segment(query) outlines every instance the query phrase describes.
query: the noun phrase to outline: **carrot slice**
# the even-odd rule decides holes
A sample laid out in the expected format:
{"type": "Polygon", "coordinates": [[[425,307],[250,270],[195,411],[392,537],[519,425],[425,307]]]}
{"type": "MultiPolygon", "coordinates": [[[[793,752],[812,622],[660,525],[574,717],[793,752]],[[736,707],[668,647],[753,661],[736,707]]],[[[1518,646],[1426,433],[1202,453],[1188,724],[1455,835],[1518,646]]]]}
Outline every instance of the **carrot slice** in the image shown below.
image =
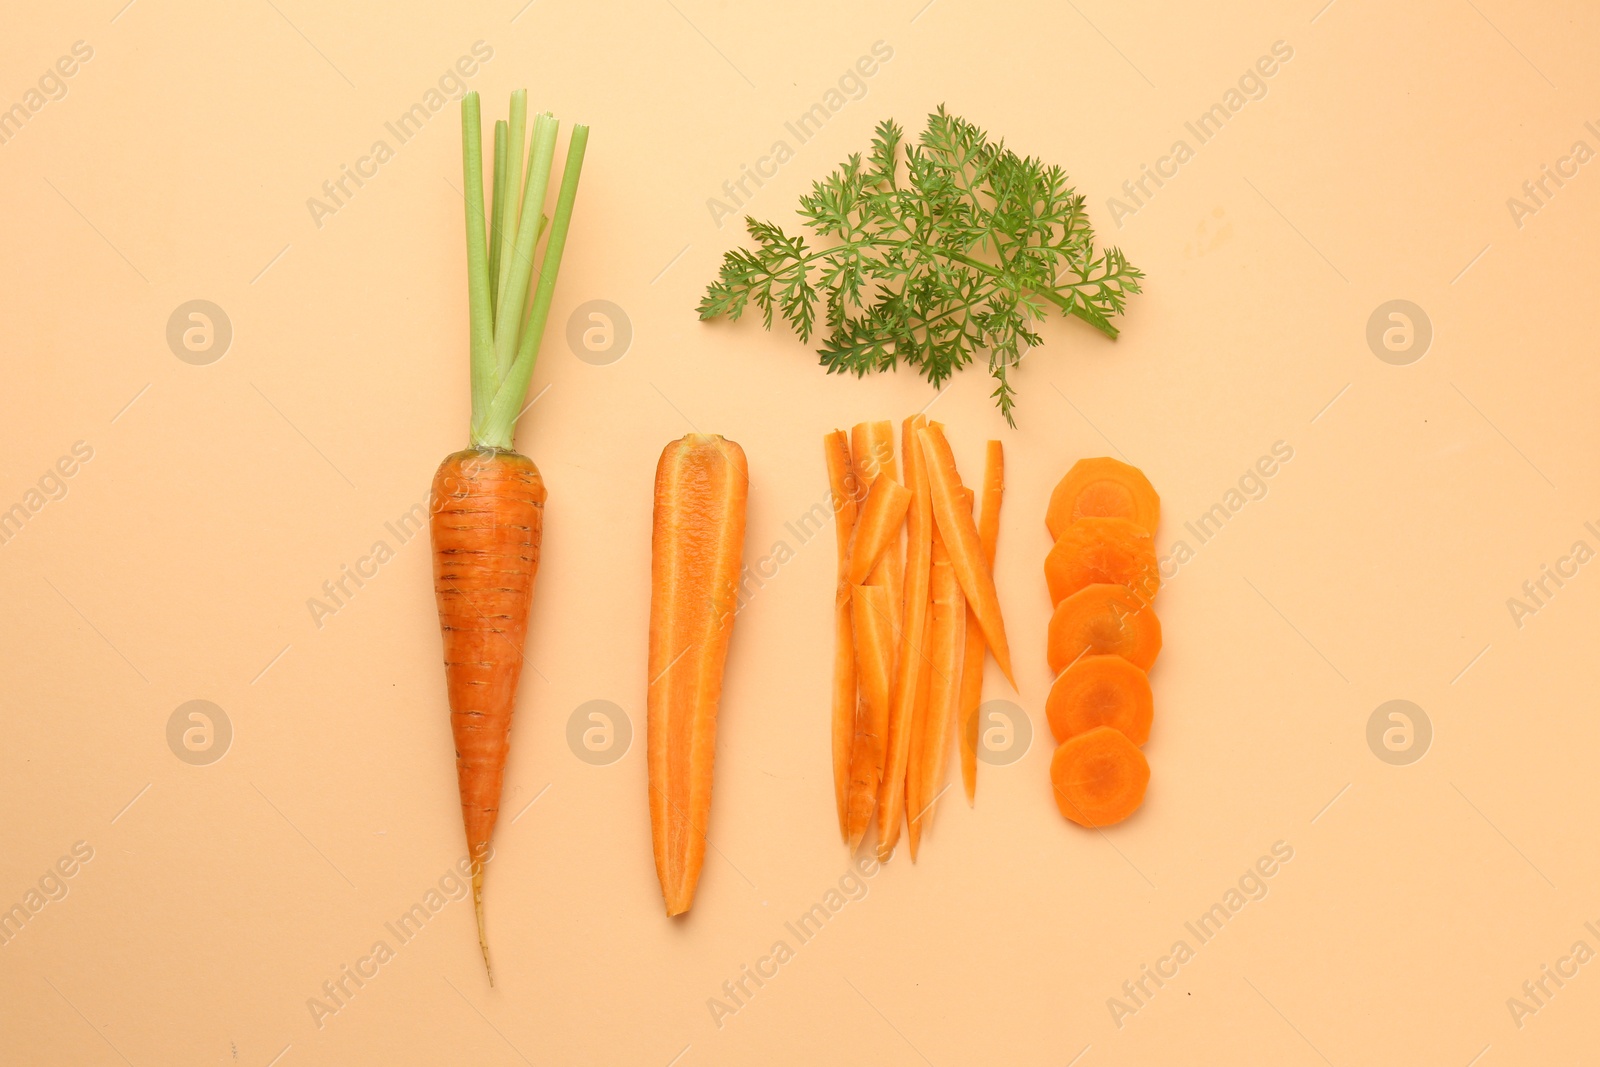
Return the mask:
{"type": "Polygon", "coordinates": [[[1109,726],[1100,726],[1067,740],[1057,748],[1051,762],[1051,779],[1056,803],[1063,817],[1081,826],[1095,828],[1113,825],[1131,816],[1142,804],[1150,774],[1148,763],[1144,755],[1127,737],[1109,726]]]}
{"type": "Polygon", "coordinates": [[[1007,681],[1016,688],[1002,616],[992,573],[984,562],[981,542],[970,509],[961,506],[957,495],[960,479],[950,447],[940,428],[930,427],[917,433],[926,463],[934,514],[951,556],[952,563],[964,594],[1007,681]]]}
{"type": "Polygon", "coordinates": [[[1106,583],[1124,585],[1148,604],[1159,590],[1160,576],[1153,540],[1143,527],[1130,520],[1117,518],[1086,517],[1070,524],[1060,535],[1045,560],[1044,570],[1053,605],[1088,585],[1106,583]]]}
{"type": "Polygon", "coordinates": [[[916,435],[927,423],[921,414],[906,419],[902,426],[907,478],[914,495],[907,517],[907,528],[904,594],[899,650],[889,726],[889,750],[879,804],[879,833],[878,854],[880,862],[887,861],[897,843],[905,806],[905,784],[919,680],[925,655],[924,646],[928,613],[929,573],[932,544],[933,519],[927,467],[920,449],[916,445],[916,435]]]}
{"type": "Polygon", "coordinates": [[[1053,684],[1046,701],[1046,712],[1052,732],[1058,743],[1099,726],[1111,726],[1137,745],[1142,745],[1148,740],[1153,714],[1152,692],[1146,673],[1120,655],[1085,655],[1060,673],[1053,684]]]}
{"type": "Polygon", "coordinates": [[[837,566],[837,586],[835,596],[835,643],[832,696],[831,739],[837,813],[842,837],[848,841],[847,810],[856,705],[856,687],[850,592],[846,581],[856,514],[855,482],[846,432],[836,430],[824,436],[824,451],[836,528],[837,566]]]}
{"type": "Polygon", "coordinates": [[[914,493],[891,478],[878,478],[873,484],[861,509],[852,539],[847,580],[850,585],[859,585],[866,580],[875,564],[890,544],[898,544],[900,532],[914,493]]]}
{"type": "Polygon", "coordinates": [[[1149,481],[1139,469],[1109,457],[1079,459],[1052,491],[1045,522],[1053,540],[1059,538],[1068,525],[1084,517],[1110,517],[1130,519],[1153,536],[1158,525],[1160,509],[1159,498],[1149,481]]]}
{"type": "Polygon", "coordinates": [[[648,778],[654,856],[668,915],[680,915],[690,909],[703,863],[711,798],[716,727],[727,649],[736,613],[748,490],[747,464],[741,447],[721,437],[695,433],[665,447],[657,469],[653,521],[652,590],[648,655],[648,778]]]}
{"type": "Polygon", "coordinates": [[[1051,671],[1058,674],[1081,656],[1096,654],[1120,655],[1144,671],[1149,670],[1161,648],[1161,628],[1154,611],[1123,585],[1097,584],[1088,586],[1061,601],[1052,615],[1047,632],[1047,657],[1051,671]]]}
{"type": "Polygon", "coordinates": [[[851,591],[851,612],[860,703],[854,723],[847,816],[847,840],[852,851],[858,847],[868,827],[877,800],[885,756],[893,665],[893,637],[889,590],[883,586],[857,585],[851,591]]]}
{"type": "MultiPolygon", "coordinates": [[[[961,689],[959,699],[959,746],[964,787],[970,806],[975,799],[977,769],[978,711],[981,701],[985,646],[982,629],[971,607],[967,604],[961,689]]],[[[1002,443],[998,440],[990,440],[987,445],[984,475],[981,518],[978,523],[979,535],[986,562],[992,575],[996,552],[999,528],[999,512],[1004,490],[1004,461],[1002,443]]]]}
{"type": "Polygon", "coordinates": [[[918,785],[913,805],[908,792],[909,838],[913,863],[917,855],[921,834],[931,824],[933,812],[944,789],[951,736],[961,690],[961,673],[967,615],[965,600],[951,562],[937,558],[941,554],[937,546],[930,579],[932,603],[929,644],[930,672],[920,744],[918,785]]]}

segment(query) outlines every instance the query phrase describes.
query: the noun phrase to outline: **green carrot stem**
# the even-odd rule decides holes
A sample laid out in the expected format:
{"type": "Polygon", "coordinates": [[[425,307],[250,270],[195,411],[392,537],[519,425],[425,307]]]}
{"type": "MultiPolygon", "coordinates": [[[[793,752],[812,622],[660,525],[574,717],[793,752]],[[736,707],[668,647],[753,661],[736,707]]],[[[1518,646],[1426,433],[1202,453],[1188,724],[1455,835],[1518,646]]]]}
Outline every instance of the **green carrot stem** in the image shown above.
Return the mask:
{"type": "MultiPolygon", "coordinates": [[[[516,419],[520,414],[532,375],[550,308],[569,229],[589,131],[586,125],[575,125],[571,135],[562,179],[529,315],[514,362],[503,376],[483,424],[485,441],[495,447],[512,448],[516,419]]],[[[553,145],[554,120],[551,121],[551,140],[553,145]]],[[[526,220],[528,207],[525,203],[523,216],[526,220]]]]}
{"type": "MultiPolygon", "coordinates": [[[[518,234],[523,186],[522,170],[526,133],[526,89],[517,89],[511,94],[507,144],[506,205],[497,239],[500,245],[497,276],[497,291],[503,294],[508,292],[509,278],[513,247],[518,234]]],[[[520,309],[525,300],[524,291],[518,290],[515,297],[520,309]]]]}
{"type": "Polygon", "coordinates": [[[508,128],[505,120],[496,120],[494,130],[494,163],[491,223],[488,238],[488,271],[490,283],[490,300],[491,318],[493,318],[499,298],[499,264],[502,242],[500,236],[502,229],[506,195],[507,137],[508,128]]]}
{"type": "Polygon", "coordinates": [[[485,231],[479,96],[475,91],[465,94],[462,103],[463,131],[463,149],[469,302],[470,358],[474,423],[480,416],[480,408],[488,406],[496,383],[493,323],[490,308],[488,264],[485,231]]]}
{"type": "Polygon", "coordinates": [[[516,242],[513,248],[506,292],[518,295],[499,307],[494,336],[496,380],[502,386],[518,349],[518,334],[534,264],[533,253],[539,227],[537,223],[547,188],[559,123],[548,113],[542,113],[535,119],[529,163],[528,179],[524,189],[516,242]]]}

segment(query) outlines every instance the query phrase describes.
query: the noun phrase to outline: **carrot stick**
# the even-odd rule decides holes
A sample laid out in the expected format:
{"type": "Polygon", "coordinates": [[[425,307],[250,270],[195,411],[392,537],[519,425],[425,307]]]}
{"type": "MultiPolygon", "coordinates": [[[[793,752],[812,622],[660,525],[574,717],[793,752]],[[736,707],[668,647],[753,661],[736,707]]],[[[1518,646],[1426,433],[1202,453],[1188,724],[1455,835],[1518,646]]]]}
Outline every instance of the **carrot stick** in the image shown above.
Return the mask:
{"type": "MultiPolygon", "coordinates": [[[[981,703],[985,645],[982,629],[969,603],[967,608],[960,702],[960,752],[964,786],[970,806],[975,800],[977,768],[978,710],[981,703]]],[[[979,535],[986,561],[992,574],[996,552],[999,528],[999,512],[1004,490],[1004,462],[1002,442],[991,439],[987,444],[979,535]]]]}
{"type": "Polygon", "coordinates": [[[838,584],[835,595],[835,648],[833,678],[831,735],[836,807],[842,837],[847,839],[847,808],[856,701],[856,684],[849,587],[845,582],[849,564],[850,544],[856,518],[855,480],[845,431],[836,430],[824,436],[823,442],[836,530],[838,584]]]}
{"type": "Polygon", "coordinates": [[[879,478],[874,483],[861,510],[853,535],[846,581],[853,586],[863,583],[889,544],[897,545],[905,515],[914,493],[891,478],[879,478]]]}
{"type": "Polygon", "coordinates": [[[878,794],[882,769],[890,702],[889,694],[893,667],[893,645],[889,590],[883,586],[859,585],[851,590],[851,612],[860,703],[856,717],[850,765],[850,782],[847,819],[847,840],[852,852],[859,845],[869,825],[878,794]]]}
{"type": "Polygon", "coordinates": [[[922,450],[916,446],[916,436],[926,425],[925,417],[918,415],[906,419],[902,426],[908,480],[914,495],[907,517],[907,540],[902,624],[900,628],[900,646],[889,723],[887,760],[879,803],[879,859],[886,862],[897,842],[905,804],[905,778],[911,747],[911,735],[918,679],[924,654],[924,631],[928,614],[928,588],[933,525],[927,466],[922,450]]]}
{"type": "MultiPolygon", "coordinates": [[[[861,494],[867,493],[881,474],[893,480],[899,480],[896,464],[892,423],[886,420],[855,424],[851,432],[851,455],[861,494]]],[[[880,578],[869,583],[883,585],[891,591],[890,604],[894,628],[898,630],[901,622],[902,608],[900,594],[903,584],[905,558],[904,551],[898,539],[893,539],[888,552],[880,561],[885,572],[880,578]]]]}
{"type": "Polygon", "coordinates": [[[749,474],[740,446],[717,435],[690,434],[666,447],[657,468],[652,539],[652,588],[648,664],[648,780],[654,857],[668,916],[683,914],[691,906],[703,862],[711,798],[717,718],[725,660],[736,611],[749,474]]]}
{"type": "MultiPolygon", "coordinates": [[[[910,751],[906,770],[905,809],[907,813],[908,837],[912,861],[915,862],[920,841],[920,825],[908,817],[922,810],[924,799],[921,789],[923,777],[922,769],[924,737],[928,724],[927,712],[932,670],[931,655],[923,655],[917,673],[917,684],[912,716],[910,751]]],[[[933,612],[931,603],[924,622],[923,649],[932,649],[933,612]]]]}
{"type": "Polygon", "coordinates": [[[936,544],[930,582],[932,603],[929,630],[928,652],[931,668],[920,741],[921,754],[914,805],[908,797],[909,835],[914,862],[922,833],[931,823],[933,811],[944,789],[951,733],[961,687],[960,673],[965,642],[966,605],[953,566],[936,544]]]}
{"type": "Polygon", "coordinates": [[[1016,689],[1002,616],[992,573],[984,562],[981,542],[970,511],[960,506],[958,495],[960,480],[950,447],[940,428],[930,427],[919,431],[917,435],[924,456],[934,515],[946,542],[959,582],[999,666],[1007,680],[1016,689]]]}

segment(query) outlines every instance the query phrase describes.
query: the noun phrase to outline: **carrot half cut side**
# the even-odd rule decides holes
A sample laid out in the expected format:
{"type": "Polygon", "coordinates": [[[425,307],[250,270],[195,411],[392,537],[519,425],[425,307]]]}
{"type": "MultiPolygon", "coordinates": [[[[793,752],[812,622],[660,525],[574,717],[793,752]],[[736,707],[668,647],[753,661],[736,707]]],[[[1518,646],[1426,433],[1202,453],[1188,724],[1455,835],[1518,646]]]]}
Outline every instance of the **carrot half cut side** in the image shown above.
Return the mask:
{"type": "Polygon", "coordinates": [[[1089,586],[1062,600],[1053,613],[1047,631],[1047,659],[1052,672],[1059,674],[1082,656],[1100,654],[1120,655],[1147,673],[1160,651],[1162,640],[1160,624],[1153,609],[1124,586],[1111,584],[1097,584],[1089,586]]]}
{"type": "Polygon", "coordinates": [[[1058,743],[1099,726],[1109,726],[1119,731],[1137,746],[1142,746],[1148,739],[1153,717],[1152,691],[1147,675],[1131,662],[1118,655],[1085,655],[1062,671],[1053,684],[1046,701],[1046,713],[1053,735],[1058,743]]]}
{"type": "MultiPolygon", "coordinates": [[[[969,604],[966,610],[965,640],[959,710],[959,748],[964,787],[970,806],[975,802],[977,770],[978,712],[981,702],[986,647],[979,623],[969,604]]],[[[1001,440],[990,440],[987,444],[980,516],[978,523],[979,537],[989,571],[993,573],[998,541],[1000,507],[1004,492],[1004,456],[1001,440]]]]}
{"type": "Polygon", "coordinates": [[[1154,536],[1158,524],[1160,511],[1159,498],[1150,482],[1138,468],[1108,457],[1079,459],[1052,491],[1046,515],[1046,524],[1052,539],[1058,539],[1070,524],[1085,517],[1109,517],[1130,519],[1154,536]]]}
{"type": "Polygon", "coordinates": [[[1142,805],[1150,775],[1149,765],[1143,753],[1123,734],[1109,726],[1100,726],[1070,739],[1059,746],[1052,759],[1050,775],[1057,808],[1066,819],[1086,828],[1098,828],[1119,823],[1134,813],[1142,805]]]}
{"type": "Polygon", "coordinates": [[[842,838],[848,839],[847,810],[857,688],[851,618],[851,598],[846,578],[849,564],[851,540],[856,520],[855,482],[846,432],[836,430],[824,436],[823,444],[836,530],[837,566],[834,612],[835,620],[835,647],[832,689],[831,743],[837,814],[842,838]]]}
{"type": "Polygon", "coordinates": [[[918,437],[926,464],[934,514],[964,594],[1007,681],[1016,689],[1005,631],[993,575],[984,561],[980,538],[969,507],[964,507],[959,497],[960,481],[952,451],[941,429],[934,426],[919,430],[918,437]]]}
{"type": "Polygon", "coordinates": [[[741,447],[716,435],[691,434],[665,447],[657,469],[654,498],[651,605],[648,660],[648,778],[654,856],[668,916],[683,914],[691,907],[703,863],[711,799],[716,730],[725,661],[736,610],[748,491],[748,470],[741,447]]]}

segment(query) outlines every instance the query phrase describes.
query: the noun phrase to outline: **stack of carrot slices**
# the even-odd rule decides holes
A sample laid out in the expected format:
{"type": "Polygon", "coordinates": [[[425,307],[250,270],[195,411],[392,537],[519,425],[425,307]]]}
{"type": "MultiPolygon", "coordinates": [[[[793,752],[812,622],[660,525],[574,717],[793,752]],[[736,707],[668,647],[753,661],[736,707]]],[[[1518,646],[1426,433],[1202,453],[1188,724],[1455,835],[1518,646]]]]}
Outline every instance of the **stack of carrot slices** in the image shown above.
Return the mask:
{"type": "Polygon", "coordinates": [[[1055,679],[1045,704],[1049,724],[1058,747],[1052,760],[1051,777],[1056,803],[1065,819],[1094,829],[1123,821],[1142,805],[1150,769],[1140,748],[1149,737],[1154,705],[1147,674],[1162,646],[1161,628],[1151,605],[1161,583],[1153,539],[1159,518],[1159,498],[1144,473],[1127,464],[1105,457],[1079,460],[1052,492],[1045,521],[1055,543],[1045,560],[1045,576],[1054,608],[1048,631],[1047,658],[1055,679]]]}
{"type": "Polygon", "coordinates": [[[840,832],[852,851],[859,846],[877,812],[879,861],[888,859],[906,825],[913,861],[944,785],[950,738],[958,737],[967,799],[975,797],[977,721],[986,648],[1010,681],[1011,663],[992,572],[1004,478],[1000,441],[988,442],[979,522],[973,493],[963,486],[942,425],[917,414],[901,424],[904,482],[897,468],[893,425],[887,421],[864,423],[823,436],[838,543],[831,749],[840,832]]]}

